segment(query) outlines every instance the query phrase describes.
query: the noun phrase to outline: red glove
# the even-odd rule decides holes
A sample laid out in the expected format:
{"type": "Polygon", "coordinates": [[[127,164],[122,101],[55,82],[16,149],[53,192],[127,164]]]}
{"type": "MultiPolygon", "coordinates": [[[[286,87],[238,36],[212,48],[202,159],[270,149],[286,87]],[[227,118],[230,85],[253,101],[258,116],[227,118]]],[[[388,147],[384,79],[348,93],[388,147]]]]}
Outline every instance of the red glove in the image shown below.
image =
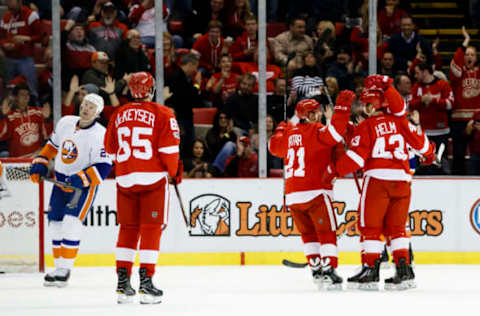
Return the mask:
{"type": "Polygon", "coordinates": [[[336,100],[336,104],[334,108],[335,113],[345,113],[350,114],[351,109],[351,105],[354,101],[356,97],[355,93],[349,90],[342,90],[339,94],[336,100]]]}
{"type": "Polygon", "coordinates": [[[388,89],[392,84],[392,79],[387,76],[375,74],[367,77],[364,82],[364,85],[366,89],[378,89],[384,91],[388,89]]]}
{"type": "Polygon", "coordinates": [[[324,173],[322,174],[321,179],[322,184],[326,186],[332,186],[335,181],[335,179],[338,175],[336,171],[335,167],[331,162],[327,167],[324,173]]]}
{"type": "Polygon", "coordinates": [[[285,131],[288,127],[288,122],[284,121],[281,121],[277,126],[275,132],[285,132],[285,131]]]}
{"type": "Polygon", "coordinates": [[[183,161],[180,158],[178,161],[178,167],[176,175],[171,180],[172,183],[170,184],[177,184],[177,185],[181,183],[182,181],[184,169],[183,161]]]}
{"type": "Polygon", "coordinates": [[[425,165],[429,165],[433,164],[436,160],[436,152],[435,154],[436,148],[436,144],[433,142],[431,142],[431,150],[427,151],[423,156],[421,160],[422,164],[425,165]]]}

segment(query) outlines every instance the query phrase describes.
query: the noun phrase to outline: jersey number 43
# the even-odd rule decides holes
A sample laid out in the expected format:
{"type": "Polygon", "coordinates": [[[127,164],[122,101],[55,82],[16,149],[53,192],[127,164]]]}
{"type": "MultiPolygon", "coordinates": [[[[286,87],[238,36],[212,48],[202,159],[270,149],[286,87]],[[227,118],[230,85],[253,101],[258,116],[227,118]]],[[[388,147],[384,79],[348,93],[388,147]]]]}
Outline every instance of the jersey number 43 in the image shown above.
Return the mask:
{"type": "Polygon", "coordinates": [[[372,152],[372,158],[394,159],[401,160],[408,160],[408,155],[405,151],[405,142],[403,136],[399,134],[394,134],[386,137],[380,137],[376,139],[372,152]]]}

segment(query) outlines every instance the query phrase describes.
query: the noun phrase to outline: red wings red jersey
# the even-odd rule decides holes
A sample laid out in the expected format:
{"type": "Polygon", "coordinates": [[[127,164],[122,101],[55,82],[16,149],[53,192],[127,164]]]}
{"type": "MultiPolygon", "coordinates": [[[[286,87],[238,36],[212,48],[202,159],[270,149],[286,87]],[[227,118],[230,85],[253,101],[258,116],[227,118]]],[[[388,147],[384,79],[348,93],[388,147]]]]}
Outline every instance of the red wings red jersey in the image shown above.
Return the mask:
{"type": "Polygon", "coordinates": [[[336,166],[337,173],[342,176],[360,168],[364,168],[365,174],[378,179],[400,181],[411,181],[411,175],[409,169],[409,156],[407,148],[407,144],[421,154],[425,154],[433,149],[424,133],[402,117],[398,117],[388,114],[381,114],[369,118],[358,125],[350,142],[349,151],[337,161],[336,166]]]}
{"type": "Polygon", "coordinates": [[[422,127],[428,135],[436,136],[445,134],[449,132],[448,119],[447,110],[451,110],[453,105],[454,99],[452,90],[450,86],[446,81],[439,79],[435,79],[434,81],[428,84],[415,83],[412,88],[411,92],[412,98],[409,104],[410,110],[418,110],[420,115],[420,122],[422,127]],[[421,101],[422,96],[430,93],[434,99],[427,105],[421,101]]]}
{"type": "Polygon", "coordinates": [[[325,193],[329,195],[333,198],[333,188],[331,185],[327,186],[321,182],[321,175],[328,165],[332,160],[332,150],[335,145],[341,141],[349,118],[343,118],[335,120],[335,115],[332,121],[332,125],[325,126],[320,123],[299,123],[294,126],[289,126],[284,132],[277,130],[271,138],[269,142],[269,148],[271,153],[276,156],[285,159],[285,187],[286,201],[287,205],[303,203],[309,202],[319,195],[325,193]]]}
{"type": "Polygon", "coordinates": [[[150,190],[161,180],[169,175],[175,176],[178,166],[180,137],[178,125],[173,113],[168,107],[152,102],[137,101],[125,104],[114,113],[109,122],[104,141],[106,152],[112,155],[115,162],[117,183],[122,188],[137,190],[150,190]]]}
{"type": "Polygon", "coordinates": [[[452,120],[460,120],[467,121],[471,119],[479,107],[480,101],[480,67],[477,65],[471,69],[466,69],[464,58],[465,54],[464,47],[458,48],[450,65],[450,72],[449,77],[455,97],[455,104],[451,115],[452,120]]]}
{"type": "Polygon", "coordinates": [[[11,157],[32,157],[41,148],[44,141],[47,137],[47,133],[45,121],[41,108],[35,107],[28,107],[27,111],[23,112],[10,110],[5,119],[0,120],[0,140],[8,140],[9,153],[11,157]]]}

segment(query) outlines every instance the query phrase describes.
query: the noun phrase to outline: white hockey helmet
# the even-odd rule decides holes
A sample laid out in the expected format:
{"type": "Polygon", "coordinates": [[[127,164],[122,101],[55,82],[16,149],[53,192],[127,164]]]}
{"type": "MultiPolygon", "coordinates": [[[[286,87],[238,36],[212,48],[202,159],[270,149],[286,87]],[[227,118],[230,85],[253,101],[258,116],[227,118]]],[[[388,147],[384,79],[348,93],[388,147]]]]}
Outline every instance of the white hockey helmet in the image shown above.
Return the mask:
{"type": "Polygon", "coordinates": [[[89,93],[84,97],[83,102],[88,101],[96,105],[96,116],[99,116],[102,111],[103,111],[104,105],[104,101],[102,97],[97,94],[93,93],[89,93]]]}

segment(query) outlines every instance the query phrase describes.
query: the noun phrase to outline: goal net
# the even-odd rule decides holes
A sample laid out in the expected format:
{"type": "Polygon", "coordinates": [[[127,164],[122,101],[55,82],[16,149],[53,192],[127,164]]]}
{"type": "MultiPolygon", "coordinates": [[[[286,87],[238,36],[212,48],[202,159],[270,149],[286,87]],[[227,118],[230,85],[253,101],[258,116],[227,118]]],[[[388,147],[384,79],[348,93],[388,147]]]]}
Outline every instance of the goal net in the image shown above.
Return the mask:
{"type": "Polygon", "coordinates": [[[28,174],[31,164],[31,159],[25,159],[10,158],[6,159],[0,159],[2,163],[2,174],[0,178],[0,272],[35,272],[44,270],[44,228],[43,183],[37,184],[31,182],[28,174]]]}

